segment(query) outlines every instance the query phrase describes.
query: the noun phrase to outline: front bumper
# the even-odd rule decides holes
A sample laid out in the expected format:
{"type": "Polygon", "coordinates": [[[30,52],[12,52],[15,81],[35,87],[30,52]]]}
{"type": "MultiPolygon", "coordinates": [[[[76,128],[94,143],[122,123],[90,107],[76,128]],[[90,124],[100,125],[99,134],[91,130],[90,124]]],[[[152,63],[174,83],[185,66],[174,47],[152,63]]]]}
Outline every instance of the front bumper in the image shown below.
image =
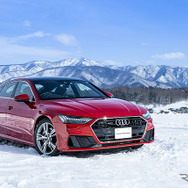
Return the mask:
{"type": "Polygon", "coordinates": [[[77,149],[85,150],[98,149],[102,149],[116,147],[124,147],[133,145],[137,145],[142,144],[149,143],[153,141],[154,141],[154,128],[146,132],[145,138],[140,140],[126,141],[122,142],[108,143],[103,144],[105,143],[98,144],[92,136],[69,136],[68,145],[69,149],[76,149],[77,152],[79,150],[77,149]]]}
{"type": "MultiPolygon", "coordinates": [[[[140,145],[153,142],[154,140],[154,126],[152,123],[152,119],[148,120],[145,120],[145,119],[141,117],[146,123],[145,125],[143,134],[136,138],[133,137],[129,139],[113,140],[115,139],[111,137],[112,140],[105,140],[101,141],[97,136],[94,131],[93,132],[92,126],[98,119],[88,123],[84,125],[76,125],[64,124],[59,120],[56,124],[57,146],[59,151],[65,152],[82,151],[98,150],[103,149],[117,148],[124,147],[128,147],[136,145],[140,145]]],[[[109,126],[107,130],[109,131],[109,126]]],[[[112,130],[110,134],[112,134],[112,130]]]]}

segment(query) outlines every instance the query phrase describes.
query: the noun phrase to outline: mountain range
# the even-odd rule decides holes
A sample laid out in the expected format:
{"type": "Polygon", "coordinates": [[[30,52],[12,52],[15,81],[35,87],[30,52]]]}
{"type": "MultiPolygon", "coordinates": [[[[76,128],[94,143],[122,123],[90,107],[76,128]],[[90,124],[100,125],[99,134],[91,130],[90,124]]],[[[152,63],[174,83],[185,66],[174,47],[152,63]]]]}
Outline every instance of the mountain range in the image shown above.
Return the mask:
{"type": "Polygon", "coordinates": [[[154,87],[167,88],[171,88],[188,87],[188,67],[178,67],[162,65],[134,66],[128,66],[120,67],[113,65],[106,64],[105,62],[99,61],[95,61],[83,58],[69,58],[54,62],[46,61],[32,61],[24,64],[4,65],[0,65],[0,83],[11,79],[16,77],[35,76],[53,76],[70,77],[74,77],[84,79],[89,81],[95,84],[99,87],[104,88],[109,88],[117,86],[142,87],[147,87],[151,86],[154,87]]]}

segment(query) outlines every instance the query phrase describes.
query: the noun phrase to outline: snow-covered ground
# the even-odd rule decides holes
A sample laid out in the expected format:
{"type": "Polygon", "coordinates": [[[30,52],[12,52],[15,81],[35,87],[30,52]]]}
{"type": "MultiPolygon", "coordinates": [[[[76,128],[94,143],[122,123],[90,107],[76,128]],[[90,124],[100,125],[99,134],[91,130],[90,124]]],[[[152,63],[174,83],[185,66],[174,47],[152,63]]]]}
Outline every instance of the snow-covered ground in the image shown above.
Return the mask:
{"type": "Polygon", "coordinates": [[[159,188],[163,187],[178,188],[188,187],[188,182],[182,179],[180,174],[188,174],[188,114],[171,114],[152,114],[156,130],[156,138],[154,143],[148,144],[137,150],[133,151],[129,150],[129,151],[108,152],[76,155],[61,155],[54,157],[39,156],[33,148],[29,147],[20,147],[21,145],[9,143],[4,141],[0,142],[0,188],[11,188],[15,187],[22,188],[33,188],[37,187],[46,188],[55,187],[72,188],[101,188],[109,187],[136,188],[147,188],[145,187],[159,188]]]}
{"type": "Polygon", "coordinates": [[[188,107],[188,102],[187,100],[183,100],[185,101],[182,101],[166,105],[154,105],[152,104],[144,106],[142,103],[141,106],[143,106],[149,109],[150,108],[152,108],[154,111],[154,113],[158,113],[162,110],[166,111],[170,111],[167,109],[172,108],[176,109],[179,108],[184,107],[188,107]]]}

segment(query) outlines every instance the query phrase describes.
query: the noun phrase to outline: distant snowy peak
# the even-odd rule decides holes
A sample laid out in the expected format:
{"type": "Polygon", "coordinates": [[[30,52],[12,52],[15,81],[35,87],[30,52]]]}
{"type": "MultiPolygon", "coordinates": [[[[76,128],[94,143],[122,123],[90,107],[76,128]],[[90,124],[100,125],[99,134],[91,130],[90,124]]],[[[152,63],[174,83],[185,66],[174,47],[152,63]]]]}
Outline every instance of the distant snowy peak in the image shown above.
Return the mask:
{"type": "Polygon", "coordinates": [[[96,61],[83,58],[84,57],[79,58],[70,58],[66,59],[56,62],[53,63],[57,66],[99,66],[103,67],[107,66],[108,67],[109,65],[103,62],[96,61]]]}
{"type": "Polygon", "coordinates": [[[23,64],[13,65],[0,65],[0,83],[5,81],[16,77],[31,76],[51,76],[74,77],[81,78],[92,82],[100,87],[107,88],[118,86],[141,87],[150,87],[148,86],[157,87],[167,88],[178,87],[188,87],[188,67],[174,67],[161,65],[159,66],[154,65],[142,66],[130,66],[120,67],[113,65],[107,64],[106,62],[90,60],[82,57],[78,58],[69,58],[54,62],[46,61],[31,61],[27,63],[23,64]]]}

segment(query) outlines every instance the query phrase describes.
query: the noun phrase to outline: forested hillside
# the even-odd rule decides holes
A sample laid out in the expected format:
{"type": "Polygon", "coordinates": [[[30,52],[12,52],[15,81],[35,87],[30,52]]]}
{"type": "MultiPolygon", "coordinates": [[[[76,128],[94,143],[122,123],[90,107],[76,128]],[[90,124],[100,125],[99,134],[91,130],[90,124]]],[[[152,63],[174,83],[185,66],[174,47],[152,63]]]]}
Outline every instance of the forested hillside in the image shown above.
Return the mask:
{"type": "Polygon", "coordinates": [[[120,87],[116,87],[109,89],[105,89],[105,91],[111,92],[113,95],[113,97],[120,98],[129,101],[135,101],[136,103],[149,104],[162,104],[164,105],[176,102],[183,100],[187,100],[188,98],[188,87],[184,88],[175,88],[167,89],[148,87],[149,88],[142,87],[138,88],[134,87],[130,87],[122,86],[120,87]]]}

